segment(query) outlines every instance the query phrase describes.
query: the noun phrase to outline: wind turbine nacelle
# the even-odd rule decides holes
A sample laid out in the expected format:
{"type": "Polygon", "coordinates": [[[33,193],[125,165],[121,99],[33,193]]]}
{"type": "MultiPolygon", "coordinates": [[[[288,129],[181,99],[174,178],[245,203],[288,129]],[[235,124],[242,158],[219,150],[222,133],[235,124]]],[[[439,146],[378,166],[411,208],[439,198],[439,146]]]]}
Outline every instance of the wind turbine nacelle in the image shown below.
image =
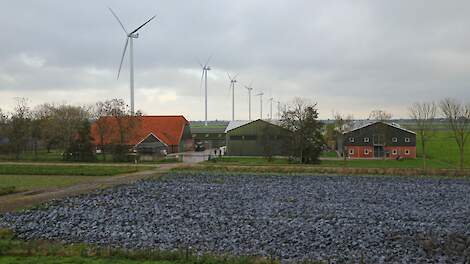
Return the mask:
{"type": "Polygon", "coordinates": [[[139,37],[139,33],[135,33],[130,36],[133,38],[138,38],[139,37]]]}

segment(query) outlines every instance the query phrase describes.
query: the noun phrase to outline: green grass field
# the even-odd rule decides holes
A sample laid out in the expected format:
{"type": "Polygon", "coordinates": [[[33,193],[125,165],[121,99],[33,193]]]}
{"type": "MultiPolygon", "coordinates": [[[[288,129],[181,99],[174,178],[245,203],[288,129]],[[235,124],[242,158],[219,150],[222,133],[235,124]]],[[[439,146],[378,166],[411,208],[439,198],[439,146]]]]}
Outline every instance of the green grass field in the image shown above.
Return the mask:
{"type": "Polygon", "coordinates": [[[114,176],[119,174],[130,173],[154,168],[147,166],[121,166],[87,165],[41,165],[9,164],[0,164],[0,196],[22,191],[52,188],[57,188],[69,186],[93,180],[98,177],[114,176]]]}
{"type": "Polygon", "coordinates": [[[119,174],[135,172],[145,169],[144,167],[132,166],[88,165],[43,165],[9,164],[0,164],[0,175],[59,175],[82,176],[110,176],[119,174]]]}
{"type": "MultiPolygon", "coordinates": [[[[432,162],[434,161],[446,164],[451,168],[457,168],[459,165],[459,153],[457,145],[455,141],[452,137],[452,132],[448,131],[437,131],[427,144],[427,153],[428,159],[432,162]]],[[[465,167],[470,169],[470,140],[465,147],[465,167]]],[[[418,137],[417,150],[418,156],[421,156],[422,154],[421,144],[418,137]]]]}

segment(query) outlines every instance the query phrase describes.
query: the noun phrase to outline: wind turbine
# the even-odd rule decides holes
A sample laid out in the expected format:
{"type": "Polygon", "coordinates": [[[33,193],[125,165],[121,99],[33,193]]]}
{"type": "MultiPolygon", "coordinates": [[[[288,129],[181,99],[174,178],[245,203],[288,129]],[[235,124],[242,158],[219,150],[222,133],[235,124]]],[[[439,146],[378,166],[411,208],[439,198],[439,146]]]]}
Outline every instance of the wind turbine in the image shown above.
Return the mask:
{"type": "Polygon", "coordinates": [[[250,85],[246,86],[248,85],[243,86],[248,90],[248,98],[249,100],[248,99],[249,107],[249,121],[251,121],[251,93],[253,89],[252,86],[252,82],[250,82],[250,85]]]}
{"type": "Polygon", "coordinates": [[[205,125],[206,127],[208,123],[207,118],[207,103],[208,99],[207,94],[207,73],[210,69],[211,71],[211,67],[208,65],[212,56],[210,56],[205,64],[203,65],[200,63],[199,63],[202,69],[201,83],[204,78],[205,88],[205,125]]]}
{"type": "Polygon", "coordinates": [[[237,74],[234,76],[232,78],[228,72],[227,75],[230,81],[230,87],[232,90],[232,121],[236,120],[235,119],[235,101],[234,97],[235,99],[234,89],[235,91],[235,85],[237,82],[236,77],[239,75],[237,74]]]}
{"type": "Polygon", "coordinates": [[[270,119],[272,120],[273,115],[272,110],[272,106],[274,98],[272,96],[270,99],[269,97],[270,105],[270,119]]]}
{"type": "Polygon", "coordinates": [[[108,8],[112,14],[116,19],[121,26],[124,31],[126,35],[126,39],[118,72],[117,79],[119,79],[120,73],[127,48],[128,44],[130,49],[129,53],[130,73],[130,92],[131,114],[134,115],[134,73],[133,50],[133,39],[138,39],[139,35],[138,31],[148,23],[156,17],[156,15],[153,16],[144,23],[132,31],[128,32],[119,18],[111,8],[108,8]]]}
{"type": "Polygon", "coordinates": [[[281,117],[280,113],[281,109],[280,111],[281,107],[281,102],[279,101],[277,101],[277,117],[279,121],[280,119],[280,115],[281,117]]]}
{"type": "Polygon", "coordinates": [[[260,96],[260,119],[262,119],[263,115],[263,102],[262,98],[264,94],[262,91],[261,92],[255,95],[256,96],[260,96]]]}

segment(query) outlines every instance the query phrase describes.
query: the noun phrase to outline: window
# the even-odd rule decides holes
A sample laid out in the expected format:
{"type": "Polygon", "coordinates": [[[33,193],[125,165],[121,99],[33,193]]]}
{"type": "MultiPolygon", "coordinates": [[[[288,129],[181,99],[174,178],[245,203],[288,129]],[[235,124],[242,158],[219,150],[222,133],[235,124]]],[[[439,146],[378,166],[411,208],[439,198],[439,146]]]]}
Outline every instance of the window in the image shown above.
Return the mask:
{"type": "Polygon", "coordinates": [[[349,140],[349,142],[353,143],[354,141],[355,143],[355,139],[352,137],[350,137],[349,140]]]}
{"type": "Polygon", "coordinates": [[[411,142],[411,139],[409,138],[405,138],[405,142],[411,142]]]}
{"type": "Polygon", "coordinates": [[[364,153],[365,155],[369,155],[369,149],[364,149],[364,153]]]}
{"type": "Polygon", "coordinates": [[[405,155],[409,155],[410,153],[410,152],[407,148],[405,151],[405,155]]]}
{"type": "Polygon", "coordinates": [[[393,155],[397,155],[398,153],[399,152],[395,149],[393,149],[392,152],[393,155]]]}
{"type": "Polygon", "coordinates": [[[392,142],[396,142],[394,143],[398,142],[398,139],[395,137],[393,137],[392,140],[392,142]]]}
{"type": "Polygon", "coordinates": [[[352,155],[354,154],[354,149],[349,149],[349,154],[352,155]]]}
{"type": "Polygon", "coordinates": [[[365,143],[368,143],[369,142],[369,138],[367,137],[365,137],[364,140],[365,143]]]}

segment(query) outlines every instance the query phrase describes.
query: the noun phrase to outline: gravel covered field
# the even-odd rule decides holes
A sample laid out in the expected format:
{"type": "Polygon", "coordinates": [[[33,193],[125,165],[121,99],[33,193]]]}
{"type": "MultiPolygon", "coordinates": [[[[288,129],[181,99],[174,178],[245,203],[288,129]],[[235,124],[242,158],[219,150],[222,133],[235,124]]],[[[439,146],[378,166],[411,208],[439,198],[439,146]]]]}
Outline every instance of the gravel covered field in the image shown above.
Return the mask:
{"type": "Polygon", "coordinates": [[[119,246],[129,248],[151,248],[172,249],[189,246],[199,252],[242,254],[274,256],[284,261],[308,259],[319,260],[329,260],[335,263],[358,263],[362,258],[367,263],[461,263],[470,258],[470,180],[409,178],[401,177],[316,176],[274,176],[195,174],[171,174],[160,180],[139,182],[132,185],[118,187],[83,196],[69,198],[51,203],[45,207],[23,212],[0,216],[0,226],[12,228],[21,239],[41,238],[119,246]]]}

